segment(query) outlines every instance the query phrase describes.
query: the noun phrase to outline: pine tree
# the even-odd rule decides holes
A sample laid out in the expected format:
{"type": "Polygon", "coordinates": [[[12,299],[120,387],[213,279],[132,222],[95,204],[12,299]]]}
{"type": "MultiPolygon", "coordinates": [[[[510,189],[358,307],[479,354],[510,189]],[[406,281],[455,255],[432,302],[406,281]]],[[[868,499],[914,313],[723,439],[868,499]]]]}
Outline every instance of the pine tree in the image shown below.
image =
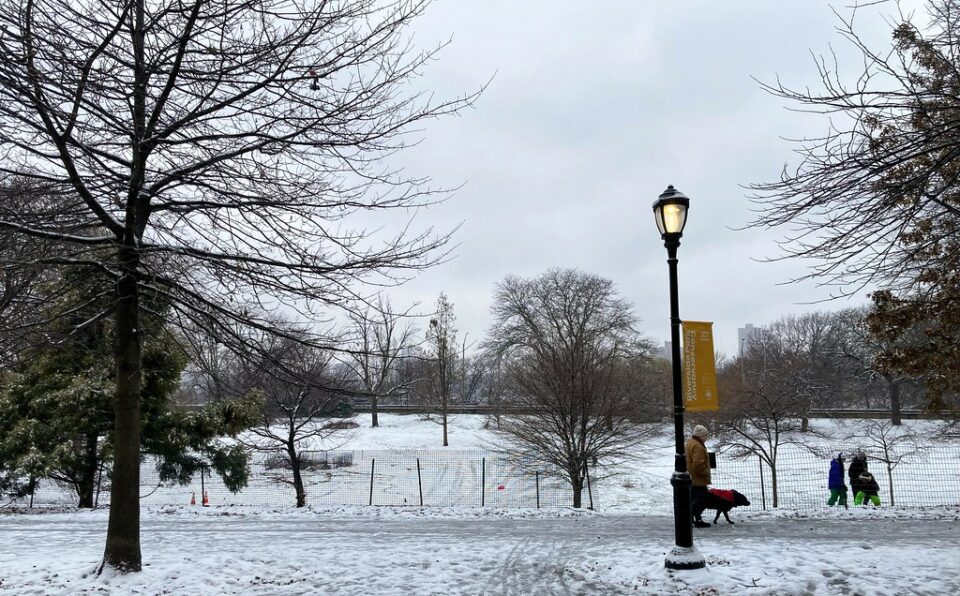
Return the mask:
{"type": "MultiPolygon", "coordinates": [[[[99,305],[94,283],[74,283],[74,292],[59,297],[61,306],[52,323],[21,357],[22,366],[6,374],[0,387],[0,466],[9,478],[49,479],[71,487],[77,494],[79,507],[94,507],[96,485],[102,479],[109,480],[113,449],[113,395],[115,387],[115,369],[113,365],[113,331],[110,319],[96,317],[99,305]],[[85,309],[66,306],[86,303],[85,309]]],[[[247,480],[247,456],[239,447],[222,444],[218,439],[223,434],[235,434],[252,423],[256,407],[246,401],[219,403],[195,413],[177,412],[170,409],[170,398],[178,387],[186,359],[176,340],[166,332],[158,317],[144,317],[142,436],[142,453],[154,455],[161,480],[185,483],[202,468],[209,466],[222,475],[228,488],[239,490],[247,480]]]]}

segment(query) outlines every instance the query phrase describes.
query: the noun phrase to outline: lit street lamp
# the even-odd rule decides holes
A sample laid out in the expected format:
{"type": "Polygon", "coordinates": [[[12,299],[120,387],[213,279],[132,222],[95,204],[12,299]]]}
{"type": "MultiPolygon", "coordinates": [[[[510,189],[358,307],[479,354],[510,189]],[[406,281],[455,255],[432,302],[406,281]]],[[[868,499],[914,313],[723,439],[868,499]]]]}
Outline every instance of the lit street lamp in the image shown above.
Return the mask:
{"type": "Polygon", "coordinates": [[[675,528],[675,546],[666,557],[665,566],[669,569],[696,569],[705,567],[705,560],[693,544],[691,500],[691,478],[687,470],[684,443],[682,383],[680,352],[680,321],[678,304],[677,251],[685,224],[690,199],[670,185],[658,198],[653,207],[657,226],[668,252],[670,301],[672,379],[673,391],[676,451],[674,472],[670,481],[673,488],[675,528]]]}

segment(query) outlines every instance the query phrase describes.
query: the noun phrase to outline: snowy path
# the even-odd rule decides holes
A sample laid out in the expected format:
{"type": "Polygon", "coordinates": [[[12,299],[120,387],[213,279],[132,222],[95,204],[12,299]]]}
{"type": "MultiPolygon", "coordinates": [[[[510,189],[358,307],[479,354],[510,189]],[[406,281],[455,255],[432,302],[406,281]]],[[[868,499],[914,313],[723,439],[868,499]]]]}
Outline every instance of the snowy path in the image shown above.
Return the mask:
{"type": "Polygon", "coordinates": [[[481,517],[332,517],[310,513],[221,516],[147,512],[143,522],[143,551],[148,567],[139,575],[96,579],[81,577],[93,567],[102,549],[105,512],[49,515],[0,516],[0,594],[71,594],[97,592],[156,594],[196,592],[206,594],[532,594],[707,593],[804,594],[809,593],[960,594],[960,522],[953,520],[792,520],[743,520],[735,526],[722,524],[696,533],[697,544],[710,564],[710,570],[672,577],[662,569],[663,555],[672,542],[673,527],[671,518],[634,515],[547,517],[521,519],[481,517]]]}
{"type": "MultiPolygon", "coordinates": [[[[644,536],[673,536],[673,519],[668,517],[624,514],[521,518],[501,517],[419,517],[379,518],[329,517],[318,515],[292,513],[288,515],[209,515],[195,516],[147,514],[142,521],[143,535],[175,533],[206,534],[208,539],[223,534],[301,535],[305,538],[355,534],[392,540],[417,539],[424,536],[457,539],[468,536],[490,542],[535,537],[580,542],[586,539],[605,541],[641,541],[644,536]]],[[[730,526],[721,518],[715,527],[695,531],[697,544],[713,545],[733,539],[779,539],[832,542],[871,542],[875,545],[950,542],[960,540],[960,521],[939,519],[877,519],[839,520],[808,518],[800,519],[738,520],[735,511],[731,517],[739,523],[730,526]]],[[[41,534],[54,540],[62,534],[73,536],[91,534],[99,537],[104,531],[105,516],[84,512],[71,519],[68,514],[42,515],[0,515],[0,535],[8,536],[20,532],[41,534]]]]}

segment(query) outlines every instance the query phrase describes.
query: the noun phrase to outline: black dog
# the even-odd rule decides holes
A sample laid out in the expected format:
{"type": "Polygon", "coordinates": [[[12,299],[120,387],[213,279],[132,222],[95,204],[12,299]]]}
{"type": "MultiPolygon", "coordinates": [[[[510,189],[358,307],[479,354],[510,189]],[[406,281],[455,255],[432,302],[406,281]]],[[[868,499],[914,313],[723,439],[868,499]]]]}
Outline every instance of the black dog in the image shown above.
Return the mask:
{"type": "Polygon", "coordinates": [[[729,524],[735,524],[729,517],[729,512],[732,508],[742,506],[750,506],[750,501],[744,495],[734,490],[724,490],[710,489],[702,503],[706,509],[712,509],[717,511],[713,523],[717,524],[722,513],[729,524]]]}

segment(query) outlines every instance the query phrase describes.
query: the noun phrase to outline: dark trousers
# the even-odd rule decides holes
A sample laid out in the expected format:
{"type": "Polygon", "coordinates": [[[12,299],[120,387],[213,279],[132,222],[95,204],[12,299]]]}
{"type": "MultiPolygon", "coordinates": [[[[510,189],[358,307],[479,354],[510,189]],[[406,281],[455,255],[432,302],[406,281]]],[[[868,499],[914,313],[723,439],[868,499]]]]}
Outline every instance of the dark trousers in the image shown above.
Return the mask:
{"type": "Polygon", "coordinates": [[[703,512],[705,509],[705,503],[708,493],[708,486],[691,486],[691,503],[692,515],[694,520],[700,520],[703,512]]]}

